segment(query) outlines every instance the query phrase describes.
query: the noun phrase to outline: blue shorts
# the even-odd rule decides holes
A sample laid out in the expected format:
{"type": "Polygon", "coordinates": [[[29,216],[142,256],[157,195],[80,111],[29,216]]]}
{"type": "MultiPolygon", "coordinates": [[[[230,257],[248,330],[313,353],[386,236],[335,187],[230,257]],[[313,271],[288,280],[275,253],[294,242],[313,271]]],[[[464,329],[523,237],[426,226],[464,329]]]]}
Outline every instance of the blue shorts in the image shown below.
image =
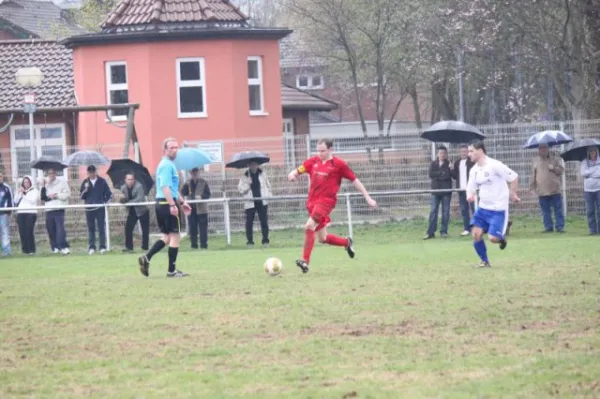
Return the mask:
{"type": "Polygon", "coordinates": [[[503,239],[506,232],[508,221],[508,211],[494,211],[481,208],[478,208],[475,213],[471,221],[471,226],[475,226],[480,228],[489,235],[502,239],[503,239]]]}

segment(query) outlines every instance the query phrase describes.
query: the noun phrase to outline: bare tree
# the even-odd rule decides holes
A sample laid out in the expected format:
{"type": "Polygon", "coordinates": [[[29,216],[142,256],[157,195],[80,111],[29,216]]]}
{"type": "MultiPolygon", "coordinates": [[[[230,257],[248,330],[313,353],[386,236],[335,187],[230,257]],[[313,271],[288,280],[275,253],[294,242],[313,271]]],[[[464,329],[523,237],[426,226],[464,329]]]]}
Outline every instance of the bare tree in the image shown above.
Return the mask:
{"type": "MultiPolygon", "coordinates": [[[[340,0],[287,0],[287,9],[293,17],[293,27],[297,28],[304,43],[308,45],[315,56],[327,60],[330,69],[339,71],[340,75],[346,76],[354,96],[363,134],[367,139],[368,135],[362,98],[364,94],[363,89],[368,86],[375,92],[374,98],[379,137],[378,143],[383,143],[386,130],[385,119],[393,119],[402,102],[408,95],[410,88],[416,88],[416,72],[419,68],[418,51],[410,40],[405,40],[410,36],[409,31],[414,28],[411,16],[411,9],[406,6],[407,2],[396,0],[348,1],[340,0]],[[390,113],[386,114],[392,92],[397,99],[390,113]]],[[[382,160],[383,145],[375,144],[379,149],[382,160]]],[[[367,144],[367,151],[371,160],[371,146],[367,144]]],[[[388,135],[392,124],[387,124],[388,135]]]]}

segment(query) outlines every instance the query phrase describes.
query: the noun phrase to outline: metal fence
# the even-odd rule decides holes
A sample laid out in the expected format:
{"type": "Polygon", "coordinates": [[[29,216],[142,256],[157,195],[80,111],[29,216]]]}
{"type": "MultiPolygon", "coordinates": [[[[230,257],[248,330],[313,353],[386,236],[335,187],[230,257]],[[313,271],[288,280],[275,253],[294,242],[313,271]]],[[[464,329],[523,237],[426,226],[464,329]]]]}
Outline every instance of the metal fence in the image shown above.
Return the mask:
{"type": "MultiPolygon", "coordinates": [[[[379,193],[373,197],[379,202],[379,210],[370,210],[363,199],[346,181],[342,186],[339,203],[333,215],[334,221],[341,223],[375,223],[425,217],[429,211],[430,182],[428,168],[434,149],[431,143],[419,138],[419,130],[400,130],[390,135],[362,137],[346,137],[333,135],[334,147],[337,155],[347,160],[367,189],[379,193]]],[[[301,226],[306,218],[304,203],[308,182],[304,177],[293,183],[286,181],[289,171],[315,152],[317,139],[308,135],[285,135],[278,137],[220,141],[223,160],[240,150],[259,149],[270,154],[271,162],[263,167],[270,180],[274,197],[269,201],[269,220],[272,230],[301,226]]],[[[532,159],[537,151],[521,149],[530,134],[549,129],[561,129],[576,139],[600,137],[600,120],[543,123],[480,126],[486,135],[486,142],[489,155],[504,162],[520,174],[521,203],[511,207],[511,214],[539,215],[538,198],[528,191],[532,159]]],[[[243,171],[226,169],[222,163],[215,163],[202,173],[202,177],[208,181],[213,200],[209,205],[209,230],[213,235],[244,230],[244,210],[237,186],[243,171]]],[[[569,215],[584,215],[583,182],[579,174],[579,162],[568,162],[566,166],[564,190],[566,209],[569,215]]],[[[87,232],[82,208],[77,207],[67,212],[67,228],[70,237],[85,237],[87,232]]],[[[108,208],[111,232],[120,242],[126,215],[125,207],[115,204],[108,208]]],[[[67,171],[67,177],[72,183],[72,205],[81,204],[77,196],[84,169],[76,168],[67,171]]],[[[122,143],[94,148],[111,158],[122,158],[122,143]]],[[[452,218],[459,218],[458,201],[455,195],[452,202],[452,218]]],[[[3,150],[0,154],[4,163],[15,155],[15,151],[3,150]]],[[[458,145],[449,145],[450,159],[458,157],[458,145]]],[[[38,222],[38,234],[44,231],[43,222],[38,222]]],[[[118,200],[122,194],[115,189],[114,200],[118,200]]],[[[135,150],[131,148],[130,157],[135,159],[135,150]]],[[[192,142],[187,145],[202,145],[202,142],[192,142]]],[[[152,202],[152,191],[148,199],[152,202]]]]}

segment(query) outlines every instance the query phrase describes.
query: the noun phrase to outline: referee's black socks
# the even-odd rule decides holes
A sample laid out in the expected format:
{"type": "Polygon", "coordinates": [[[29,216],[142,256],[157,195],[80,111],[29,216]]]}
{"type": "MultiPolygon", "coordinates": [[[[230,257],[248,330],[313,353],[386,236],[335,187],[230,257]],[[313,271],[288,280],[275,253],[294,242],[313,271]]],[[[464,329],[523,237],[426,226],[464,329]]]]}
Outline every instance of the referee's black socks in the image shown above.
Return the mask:
{"type": "Polygon", "coordinates": [[[150,249],[146,255],[148,261],[156,254],[162,250],[165,246],[166,245],[164,241],[162,240],[157,240],[150,249]]]}
{"type": "Polygon", "coordinates": [[[178,248],[169,247],[168,252],[169,263],[168,270],[171,273],[175,271],[176,269],[176,261],[178,253],[178,248]]]}

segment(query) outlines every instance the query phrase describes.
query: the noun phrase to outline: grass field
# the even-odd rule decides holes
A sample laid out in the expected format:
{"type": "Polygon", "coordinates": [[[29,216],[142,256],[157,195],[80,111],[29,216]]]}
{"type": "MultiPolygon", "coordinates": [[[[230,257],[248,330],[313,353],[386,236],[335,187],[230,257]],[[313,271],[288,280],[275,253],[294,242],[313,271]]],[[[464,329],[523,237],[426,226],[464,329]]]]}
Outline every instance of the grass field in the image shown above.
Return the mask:
{"type": "Polygon", "coordinates": [[[423,225],[414,223],[355,228],[357,259],[350,261],[343,250],[317,245],[310,274],[302,275],[293,264],[300,251],[301,231],[275,232],[271,249],[237,247],[199,252],[182,251],[177,267],[193,275],[185,279],[166,279],[166,252],[153,259],[150,279],[143,278],[136,267],[136,255],[14,257],[0,260],[0,398],[27,397],[293,398],[546,397],[600,397],[600,294],[599,273],[600,237],[588,237],[581,221],[571,220],[568,234],[539,235],[540,221],[517,220],[506,252],[488,246],[493,269],[473,270],[477,260],[468,237],[422,242],[423,225]],[[261,268],[266,256],[275,255],[284,261],[284,272],[278,277],[268,277],[261,268]]]}

